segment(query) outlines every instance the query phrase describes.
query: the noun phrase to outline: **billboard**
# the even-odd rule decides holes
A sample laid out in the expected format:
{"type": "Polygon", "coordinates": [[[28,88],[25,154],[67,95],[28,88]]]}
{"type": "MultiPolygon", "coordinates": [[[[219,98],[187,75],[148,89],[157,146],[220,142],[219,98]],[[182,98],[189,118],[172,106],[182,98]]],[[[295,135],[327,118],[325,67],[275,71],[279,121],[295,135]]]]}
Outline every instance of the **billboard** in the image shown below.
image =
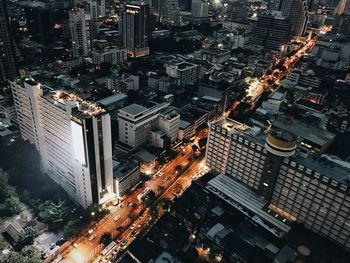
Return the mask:
{"type": "Polygon", "coordinates": [[[85,149],[84,144],[83,129],[82,125],[79,124],[73,121],[71,121],[72,137],[73,142],[74,156],[81,164],[86,165],[85,149]]]}

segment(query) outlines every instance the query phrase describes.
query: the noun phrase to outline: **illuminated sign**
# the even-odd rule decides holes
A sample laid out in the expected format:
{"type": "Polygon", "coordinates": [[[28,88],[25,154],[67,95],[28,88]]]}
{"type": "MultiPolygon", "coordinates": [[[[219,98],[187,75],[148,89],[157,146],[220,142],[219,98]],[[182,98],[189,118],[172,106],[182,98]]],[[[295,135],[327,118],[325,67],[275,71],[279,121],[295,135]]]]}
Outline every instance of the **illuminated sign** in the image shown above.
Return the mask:
{"type": "Polygon", "coordinates": [[[84,146],[83,127],[75,122],[73,121],[71,121],[72,136],[73,142],[74,155],[75,157],[81,164],[86,165],[85,150],[84,146]]]}

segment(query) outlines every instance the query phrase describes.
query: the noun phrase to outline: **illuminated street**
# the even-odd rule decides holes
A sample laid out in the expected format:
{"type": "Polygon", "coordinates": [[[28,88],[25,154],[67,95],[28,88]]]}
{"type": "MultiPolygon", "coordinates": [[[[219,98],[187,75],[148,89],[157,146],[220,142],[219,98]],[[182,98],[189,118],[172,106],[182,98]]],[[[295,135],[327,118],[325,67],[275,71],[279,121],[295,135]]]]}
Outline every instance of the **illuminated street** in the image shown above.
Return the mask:
{"type": "MultiPolygon", "coordinates": [[[[192,158],[192,145],[198,143],[198,137],[195,142],[184,147],[180,154],[172,161],[163,166],[150,181],[146,182],[145,187],[136,189],[133,193],[122,201],[121,206],[113,207],[109,216],[97,223],[96,228],[93,233],[97,235],[93,240],[89,241],[90,234],[87,233],[76,241],[76,247],[70,246],[63,254],[56,257],[56,262],[69,262],[73,263],[88,262],[92,261],[98,255],[102,248],[100,242],[100,238],[103,233],[108,232],[112,234],[113,239],[121,240],[127,237],[127,243],[122,247],[124,248],[130,244],[135,237],[129,237],[132,231],[129,227],[122,233],[117,233],[116,228],[121,227],[127,227],[134,224],[138,232],[149,228],[148,222],[151,210],[144,207],[142,203],[138,201],[137,197],[144,188],[148,187],[156,193],[157,198],[156,202],[161,199],[165,199],[172,200],[177,195],[181,194],[185,189],[189,187],[192,181],[193,175],[197,175],[202,169],[204,164],[202,159],[193,160],[189,167],[179,178],[175,169],[179,165],[183,167],[187,166],[192,158]],[[113,219],[119,214],[120,218],[116,223],[113,219]],[[127,204],[136,204],[134,211],[132,206],[127,204]],[[134,221],[131,221],[130,217],[138,218],[134,221]],[[141,219],[139,217],[142,210],[144,211],[141,219]]],[[[164,213],[160,205],[154,208],[158,211],[158,218],[164,213]]],[[[207,137],[207,130],[204,130],[198,134],[202,137],[207,137]]]]}
{"type": "MultiPolygon", "coordinates": [[[[303,56],[312,50],[317,40],[317,37],[315,37],[305,43],[295,54],[289,57],[285,58],[283,65],[285,68],[284,72],[274,67],[271,74],[265,74],[259,78],[260,80],[253,78],[246,78],[245,81],[249,86],[246,91],[246,98],[249,98],[249,102],[251,105],[251,109],[255,108],[256,103],[258,99],[262,94],[266,90],[272,90],[276,89],[272,86],[280,84],[280,81],[288,75],[292,70],[295,65],[300,59],[303,56]]],[[[225,116],[229,116],[231,112],[234,112],[238,105],[239,105],[240,101],[233,101],[230,107],[226,112],[225,116]]]]}
{"type": "MultiPolygon", "coordinates": [[[[110,232],[113,238],[119,240],[126,239],[127,243],[123,245],[123,249],[129,245],[136,236],[130,238],[130,234],[133,230],[128,228],[122,233],[117,233],[116,228],[121,227],[127,227],[133,224],[137,226],[141,225],[141,228],[137,228],[139,232],[150,227],[148,224],[150,213],[150,209],[145,209],[144,205],[138,201],[137,196],[147,187],[156,193],[157,199],[164,198],[170,200],[174,199],[177,191],[182,193],[191,183],[192,178],[197,172],[201,170],[201,160],[194,160],[190,167],[177,179],[177,175],[174,169],[178,166],[184,167],[189,164],[189,159],[192,155],[192,145],[188,144],[184,149],[183,153],[178,155],[175,159],[167,164],[153,176],[152,180],[148,181],[143,189],[137,189],[123,201],[121,206],[115,207],[111,210],[111,214],[105,219],[99,222],[94,232],[97,236],[91,241],[89,241],[89,235],[85,235],[78,240],[76,249],[72,246],[67,249],[64,254],[57,257],[58,262],[70,262],[74,263],[87,262],[91,261],[97,257],[102,248],[100,241],[101,235],[106,232],[110,232]],[[116,222],[113,220],[116,215],[120,215],[120,219],[116,222]],[[130,204],[136,204],[136,210],[132,209],[130,204]],[[142,211],[144,211],[142,218],[138,218],[142,211]],[[137,218],[133,223],[130,217],[137,218]],[[181,185],[181,190],[177,189],[179,184],[181,185]],[[63,255],[63,259],[59,260],[63,255]]],[[[317,40],[314,38],[308,42],[292,56],[286,59],[283,65],[287,70],[281,71],[274,69],[272,75],[265,75],[260,78],[260,81],[252,79],[246,79],[251,84],[248,89],[247,96],[251,97],[252,108],[264,90],[272,88],[269,82],[277,83],[290,73],[297,61],[304,55],[311,50],[317,40]]],[[[164,213],[159,205],[156,209],[159,217],[164,213]]],[[[233,102],[233,106],[228,113],[232,112],[239,104],[239,102],[233,102]]],[[[200,133],[201,137],[205,137],[207,134],[200,133]]],[[[121,246],[117,243],[117,248],[121,246]]],[[[95,262],[99,262],[99,257],[95,262]]]]}

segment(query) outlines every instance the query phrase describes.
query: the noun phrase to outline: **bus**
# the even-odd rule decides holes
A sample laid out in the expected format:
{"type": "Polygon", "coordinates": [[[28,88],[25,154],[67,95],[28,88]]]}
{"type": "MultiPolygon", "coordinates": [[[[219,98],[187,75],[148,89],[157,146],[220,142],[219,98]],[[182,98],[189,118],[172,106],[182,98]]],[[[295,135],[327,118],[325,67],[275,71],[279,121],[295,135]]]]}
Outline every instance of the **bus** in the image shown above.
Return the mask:
{"type": "Polygon", "coordinates": [[[105,257],[106,256],[110,254],[116,247],[116,244],[113,240],[109,245],[105,247],[103,251],[102,250],[101,255],[105,257]]]}

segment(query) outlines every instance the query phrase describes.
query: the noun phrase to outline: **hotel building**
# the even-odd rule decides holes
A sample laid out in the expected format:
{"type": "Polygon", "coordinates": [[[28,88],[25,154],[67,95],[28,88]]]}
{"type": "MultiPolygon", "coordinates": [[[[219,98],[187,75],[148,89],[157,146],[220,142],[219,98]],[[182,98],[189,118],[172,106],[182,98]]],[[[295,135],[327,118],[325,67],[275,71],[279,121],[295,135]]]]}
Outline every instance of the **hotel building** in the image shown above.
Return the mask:
{"type": "Polygon", "coordinates": [[[336,162],[322,156],[314,154],[307,154],[301,150],[300,138],[287,131],[272,126],[267,135],[259,130],[228,119],[222,119],[210,125],[206,157],[206,165],[220,175],[210,181],[207,186],[209,190],[218,195],[246,214],[254,221],[278,237],[282,237],[288,232],[290,223],[295,221],[303,224],[311,230],[329,239],[350,251],[350,183],[349,179],[350,168],[347,163],[336,162]]]}
{"type": "Polygon", "coordinates": [[[61,185],[73,200],[85,208],[94,203],[102,203],[114,197],[112,159],[111,129],[110,116],[105,110],[94,104],[86,101],[74,94],[63,91],[56,91],[29,78],[15,80],[11,84],[19,125],[21,130],[22,138],[35,145],[40,155],[42,168],[54,181],[61,185]]]}

